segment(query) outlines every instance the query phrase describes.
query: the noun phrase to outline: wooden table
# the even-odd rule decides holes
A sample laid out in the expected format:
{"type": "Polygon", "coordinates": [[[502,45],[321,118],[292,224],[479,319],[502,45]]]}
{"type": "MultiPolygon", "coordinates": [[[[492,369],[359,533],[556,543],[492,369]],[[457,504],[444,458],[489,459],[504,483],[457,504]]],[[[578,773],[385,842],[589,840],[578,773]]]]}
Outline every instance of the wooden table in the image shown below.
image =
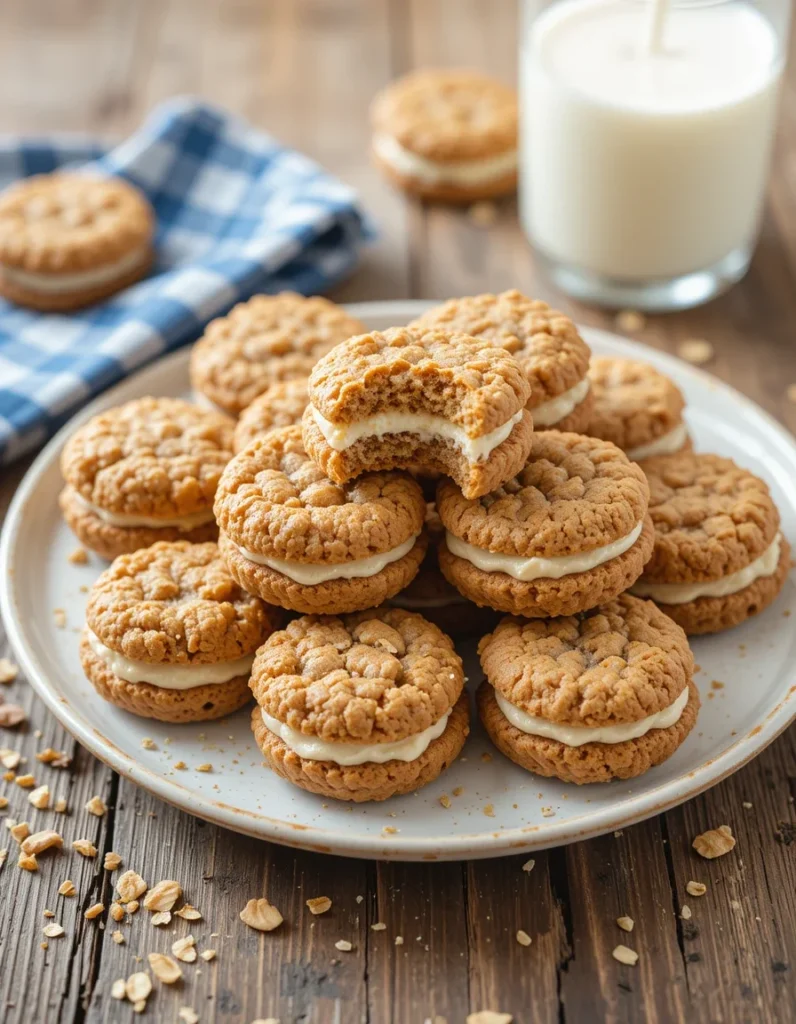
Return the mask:
{"type": "MultiPolygon", "coordinates": [[[[193,932],[219,951],[217,963],[199,964],[182,987],[157,987],[143,1019],[176,1021],[179,1006],[193,1006],[201,1020],[246,1024],[258,1016],[310,1023],[462,1021],[471,1010],[510,1011],[517,1022],[667,1021],[748,1022],[796,1020],[795,734],[784,735],[748,766],[698,799],[622,833],[535,855],[534,871],[522,872],[523,857],[459,864],[381,864],[300,853],[233,835],[166,806],[105,768],[74,743],[20,680],[4,693],[28,708],[29,726],[0,733],[0,745],[19,747],[42,776],[33,754],[49,745],[74,756],[71,772],[45,769],[55,797],[66,796],[71,813],[58,821],[67,837],[88,836],[102,852],[114,850],[149,882],[175,876],[205,916],[193,932]],[[237,914],[249,898],[265,894],[282,910],[287,925],[264,937],[242,926],[237,914]],[[739,838],[734,854],[705,862],[690,850],[693,835],[726,822],[739,838]],[[623,939],[641,954],[637,967],[619,965],[610,952],[623,939]],[[333,898],[332,912],[310,919],[303,901],[318,894],[333,898]],[[104,797],[111,810],[99,820],[81,809],[94,793],[104,797]],[[693,877],[709,883],[702,898],[686,897],[684,884],[693,877]],[[630,937],[617,930],[614,920],[625,913],[636,921],[630,937]],[[343,937],[354,941],[354,951],[340,954],[333,943],[343,937]],[[514,939],[519,928],[533,938],[528,949],[514,939]],[[693,909],[690,921],[679,916],[684,902],[693,909]]],[[[367,105],[374,92],[396,74],[427,64],[476,66],[512,79],[516,48],[516,5],[498,0],[6,0],[0,9],[0,129],[21,132],[69,130],[119,135],[135,126],[154,103],[172,93],[199,93],[241,114],[319,160],[357,188],[381,227],[381,240],[336,299],[444,297],[513,287],[546,298],[588,323],[612,326],[612,317],[574,305],[537,277],[511,202],[500,206],[495,226],[480,229],[464,214],[407,201],[385,185],[367,163],[367,105]]],[[[95,860],[45,856],[36,876],[16,869],[14,849],[0,876],[0,1021],[15,1022],[130,1021],[134,1011],[110,997],[111,982],[147,965],[135,960],[154,948],[152,927],[142,911],[122,926],[124,945],[82,914],[93,902],[111,900],[108,876],[95,860]],[[67,935],[40,949],[44,908],[57,909],[67,935]],[[69,875],[79,891],[68,901],[55,892],[69,875]]],[[[794,429],[796,409],[785,390],[796,378],[796,67],[785,88],[778,152],[761,243],[749,276],[724,297],[695,312],[650,319],[637,336],[653,346],[672,350],[684,337],[706,337],[716,348],[710,370],[743,390],[794,429]]],[[[15,785],[3,784],[12,817],[25,818],[25,796],[15,785]]],[[[5,470],[0,491],[4,508],[24,467],[5,470]]]]}

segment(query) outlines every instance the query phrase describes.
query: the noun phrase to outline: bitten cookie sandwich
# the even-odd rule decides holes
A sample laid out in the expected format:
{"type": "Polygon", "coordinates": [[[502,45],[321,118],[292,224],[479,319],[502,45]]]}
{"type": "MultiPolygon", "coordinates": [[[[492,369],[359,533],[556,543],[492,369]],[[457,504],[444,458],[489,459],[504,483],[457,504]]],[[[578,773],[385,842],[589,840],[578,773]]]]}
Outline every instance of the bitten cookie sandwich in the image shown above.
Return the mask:
{"type": "Polygon", "coordinates": [[[93,304],[133,284],[147,273],[153,259],[154,212],[142,192],[121,178],[100,178],[77,173],[61,172],[30,177],[13,185],[0,195],[0,294],[10,301],[42,311],[66,311],[93,304]]]}
{"type": "Polygon", "coordinates": [[[364,326],[339,306],[321,297],[306,298],[290,291],[273,296],[259,295],[234,307],[229,314],[210,322],[191,352],[190,371],[192,387],[203,402],[236,417],[274,383],[296,379],[306,379],[317,360],[339,342],[364,330],[364,326]]]}
{"type": "Polygon", "coordinates": [[[452,476],[467,497],[479,497],[513,476],[525,462],[530,448],[533,428],[532,417],[525,407],[531,390],[520,365],[509,353],[462,334],[407,328],[394,328],[350,338],[324,357],[310,375],[310,403],[302,419],[305,450],[335,482],[343,483],[366,471],[420,466],[452,476]]]}
{"type": "Polygon", "coordinates": [[[307,386],[307,378],[299,378],[273,384],[244,409],[237,422],[234,437],[234,447],[236,452],[243,450],[252,442],[272,430],[301,423],[303,413],[308,403],[307,386]]]}
{"type": "Polygon", "coordinates": [[[89,597],[79,655],[85,674],[102,698],[134,714],[167,722],[196,722],[219,718],[238,709],[249,701],[248,679],[256,650],[276,628],[275,611],[241,590],[229,574],[214,543],[194,544],[183,542],[157,544],[130,555],[119,556],[98,579],[89,597]]]}
{"type": "Polygon", "coordinates": [[[630,459],[638,461],[655,456],[673,453],[692,448],[689,433],[682,416],[685,403],[682,394],[672,381],[649,364],[617,358],[597,357],[592,360],[589,374],[593,396],[593,405],[588,431],[589,435],[610,441],[624,450],[630,459]]]}
{"type": "Polygon", "coordinates": [[[317,614],[336,614],[374,607],[404,588],[417,573],[428,544],[423,531],[425,504],[420,486],[408,474],[391,472],[366,474],[343,486],[331,482],[304,452],[300,426],[277,429],[249,445],[230,462],[220,480],[214,508],[220,529],[220,549],[232,575],[244,589],[286,609],[317,614]]]}
{"type": "Polygon", "coordinates": [[[506,618],[478,646],[485,677],[477,696],[480,717],[492,741],[505,756],[532,773],[581,784],[633,778],[668,759],[683,742],[695,724],[701,701],[693,681],[694,661],[684,632],[652,603],[624,595],[584,616],[532,621],[506,618]]]}
{"type": "Polygon", "coordinates": [[[592,401],[588,375],[590,351],[571,320],[541,301],[528,298],[515,290],[496,295],[488,294],[451,300],[429,311],[409,326],[466,334],[499,346],[514,356],[527,375],[531,390],[527,406],[532,413],[535,430],[551,429],[584,433],[591,417],[592,401]]]}
{"type": "Polygon", "coordinates": [[[408,192],[425,198],[447,202],[465,202],[504,195],[515,191],[517,178],[517,98],[514,90],[488,77],[471,71],[455,70],[427,70],[410,74],[392,83],[376,96],[371,107],[372,151],[376,164],[397,185],[408,192]]]}
{"type": "Polygon", "coordinates": [[[780,528],[780,515],[764,482],[729,459],[710,454],[683,453],[650,459],[641,464],[651,487],[650,512],[655,528],[655,546],[643,575],[633,586],[633,593],[651,599],[689,634],[714,633],[737,625],[768,607],[781,591],[790,568],[790,547],[780,528]]]}
{"type": "Polygon", "coordinates": [[[292,621],[283,631],[273,634],[257,654],[250,685],[258,705],[251,714],[254,735],[268,765],[279,775],[302,788],[325,797],[358,802],[383,799],[416,790],[441,774],[460,753],[469,730],[469,712],[461,661],[447,636],[420,616],[396,609],[378,609],[343,618],[306,616],[292,621]]]}
{"type": "Polygon", "coordinates": [[[108,560],[160,541],[184,539],[195,541],[214,540],[218,534],[212,510],[215,491],[222,470],[232,456],[233,422],[225,416],[178,399],[148,397],[126,403],[95,416],[68,440],[61,457],[61,469],[66,484],[58,500],[65,519],[82,543],[108,560]]]}
{"type": "Polygon", "coordinates": [[[436,506],[447,534],[439,547],[439,564],[446,578],[467,598],[482,606],[531,618],[575,614],[604,603],[626,590],[640,576],[653,548],[653,526],[647,514],[649,491],[643,471],[611,443],[574,434],[551,431],[534,434],[530,459],[515,477],[478,500],[467,499],[450,479],[439,483],[436,506]]]}

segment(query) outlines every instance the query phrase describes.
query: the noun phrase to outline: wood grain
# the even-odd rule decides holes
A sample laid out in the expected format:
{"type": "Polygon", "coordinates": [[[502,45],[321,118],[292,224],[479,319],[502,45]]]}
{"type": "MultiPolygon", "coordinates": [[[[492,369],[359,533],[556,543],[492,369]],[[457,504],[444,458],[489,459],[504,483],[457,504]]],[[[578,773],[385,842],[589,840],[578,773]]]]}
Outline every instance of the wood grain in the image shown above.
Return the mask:
{"type": "MultiPolygon", "coordinates": [[[[616,835],[534,855],[533,871],[522,871],[523,858],[448,865],[375,864],[291,851],[237,836],[176,811],[116,776],[75,745],[19,679],[3,693],[29,709],[28,726],[0,734],[0,745],[21,749],[38,775],[69,800],[70,814],[34,811],[14,783],[1,785],[10,802],[6,815],[38,824],[58,820],[68,840],[88,834],[102,851],[113,849],[150,883],[175,876],[204,918],[156,929],[143,909],[120,925],[124,944],[112,941],[113,922],[84,920],[86,906],[112,898],[111,879],[96,862],[70,852],[43,855],[37,876],[18,871],[13,853],[0,872],[0,1020],[11,1022],[133,1021],[132,1007],[110,999],[111,982],[146,966],[145,956],[191,931],[200,949],[216,948],[218,960],[184,965],[185,980],[173,989],[158,985],[143,1019],[176,1020],[180,1006],[194,1007],[203,1023],[247,1024],[257,1017],[277,1016],[283,1023],[463,1021],[470,1010],[511,1011],[517,1024],[593,1021],[775,1022],[796,1019],[796,848],[794,818],[796,735],[785,734],[745,769],[683,807],[616,835]],[[690,847],[693,835],[726,822],[738,836],[737,850],[716,862],[702,861],[690,847]],[[265,895],[281,909],[286,922],[276,933],[255,934],[237,919],[248,899],[265,895]],[[34,753],[48,744],[75,755],[69,772],[38,765],[34,753]],[[41,951],[43,909],[52,908],[67,934],[41,951]],[[619,941],[640,952],[634,969],[615,962],[610,952],[619,941]],[[82,810],[94,793],[104,794],[111,810],[99,820],[82,810]],[[312,918],[304,901],[320,894],[333,899],[330,913],[312,918]],[[63,878],[72,877],[80,895],[69,901],[55,894],[63,878]],[[688,897],[684,887],[691,877],[709,884],[705,897],[688,897]],[[636,921],[628,936],[614,922],[625,913],[636,921]],[[352,942],[351,953],[335,949],[339,938],[352,942]],[[530,947],[516,941],[520,928],[532,938],[530,947]]],[[[78,0],[8,0],[0,8],[0,130],[33,133],[66,130],[118,135],[132,129],[155,103],[173,93],[196,93],[245,116],[355,185],[380,227],[380,239],[336,299],[433,297],[517,287],[550,300],[587,323],[612,327],[613,316],[571,303],[539,275],[517,224],[515,202],[499,203],[494,227],[476,228],[465,212],[425,207],[390,190],[367,163],[367,107],[374,92],[395,75],[424,64],[477,66],[513,81],[516,69],[516,4],[489,0],[78,0]]],[[[796,405],[786,399],[786,386],[796,380],[796,188],[792,172],[796,141],[796,69],[791,69],[784,91],[784,108],[762,239],[749,276],[731,292],[697,311],[648,319],[638,338],[672,352],[685,337],[706,337],[716,348],[709,370],[728,380],[796,430],[796,405]]],[[[0,509],[9,500],[24,467],[16,466],[0,480],[0,509]]]]}

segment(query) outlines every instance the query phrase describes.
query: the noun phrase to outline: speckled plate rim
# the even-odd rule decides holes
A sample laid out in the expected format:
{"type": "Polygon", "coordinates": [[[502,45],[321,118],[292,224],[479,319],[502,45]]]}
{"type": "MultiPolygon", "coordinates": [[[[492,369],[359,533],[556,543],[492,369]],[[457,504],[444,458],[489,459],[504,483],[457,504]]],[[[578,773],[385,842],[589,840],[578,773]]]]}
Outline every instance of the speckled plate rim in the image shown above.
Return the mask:
{"type": "MultiPolygon", "coordinates": [[[[12,557],[27,503],[35,499],[40,482],[58,458],[68,436],[91,416],[125,398],[132,387],[145,388],[147,380],[185,363],[186,379],[189,349],[185,347],[144,368],[98,397],[72,418],[43,449],[25,475],[11,502],[0,539],[0,609],[13,651],[35,691],[70,734],[103,763],[166,802],[210,822],[235,831],[293,847],[354,857],[414,861],[494,857],[566,844],[628,826],[691,799],[742,767],[778,736],[796,716],[796,664],[792,671],[789,688],[758,724],[699,767],[610,807],[596,808],[577,817],[520,828],[420,837],[374,835],[351,837],[329,829],[296,824],[206,798],[151,770],[110,742],[83,713],[60,695],[57,680],[52,680],[41,665],[29,633],[17,611],[12,557]]],[[[796,443],[783,426],[744,395],[705,372],[671,356],[606,331],[582,327],[585,340],[603,339],[629,358],[647,360],[682,382],[690,380],[722,392],[738,404],[743,416],[753,416],[764,429],[783,463],[790,462],[796,474],[796,443]]],[[[353,304],[347,307],[352,316],[364,321],[388,316],[394,323],[406,323],[433,305],[423,301],[388,301],[353,304]]]]}

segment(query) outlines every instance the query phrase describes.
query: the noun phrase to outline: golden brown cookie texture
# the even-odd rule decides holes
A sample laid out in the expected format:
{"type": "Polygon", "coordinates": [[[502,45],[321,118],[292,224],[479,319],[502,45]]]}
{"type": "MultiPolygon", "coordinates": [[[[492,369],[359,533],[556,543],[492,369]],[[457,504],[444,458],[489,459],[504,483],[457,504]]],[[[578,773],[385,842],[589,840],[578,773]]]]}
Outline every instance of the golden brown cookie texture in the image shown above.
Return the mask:
{"type": "MultiPolygon", "coordinates": [[[[527,375],[531,390],[527,405],[534,414],[545,404],[584,383],[589,366],[590,351],[571,319],[539,300],[530,299],[515,289],[498,294],[487,294],[450,300],[426,313],[409,326],[465,334],[501,347],[515,357],[527,375]]],[[[564,414],[551,423],[540,422],[535,414],[535,429],[540,430],[550,427],[563,431],[584,432],[590,419],[591,397],[588,390],[571,409],[563,409],[564,414]]]]}
{"type": "Polygon", "coordinates": [[[478,692],[479,713],[490,737],[504,754],[531,772],[579,783],[634,777],[671,756],[693,727],[700,703],[693,681],[694,659],[683,630],[653,604],[626,594],[584,615],[540,621],[504,618],[493,633],[480,640],[479,653],[486,680],[478,692]],[[612,727],[635,724],[672,706],[688,688],[689,697],[677,721],[664,728],[651,728],[643,736],[612,742],[588,742],[575,745],[523,730],[506,718],[494,693],[521,711],[552,725],[582,728],[612,727]]]}
{"type": "Polygon", "coordinates": [[[229,418],[178,399],[145,397],[96,415],[68,440],[61,457],[61,468],[66,484],[59,503],[69,525],[85,545],[108,559],[163,540],[186,539],[200,541],[215,539],[217,532],[212,513],[213,496],[222,470],[232,455],[233,423],[229,418]]]}
{"type": "Polygon", "coordinates": [[[274,383],[306,378],[319,358],[341,341],[364,330],[363,325],[339,306],[321,297],[306,298],[290,291],[273,296],[259,295],[234,307],[229,314],[210,323],[191,353],[190,374],[193,388],[207,400],[230,415],[237,416],[274,383]]]}
{"type": "Polygon", "coordinates": [[[628,453],[631,458],[643,458],[647,447],[655,442],[664,443],[667,436],[672,435],[677,446],[672,451],[690,448],[690,441],[684,428],[682,415],[685,404],[684,398],[674,382],[650,365],[642,362],[610,357],[597,357],[592,360],[589,374],[593,396],[593,408],[587,432],[593,436],[610,441],[628,453]]]}
{"type": "Polygon", "coordinates": [[[452,552],[447,539],[439,547],[439,564],[445,576],[465,597],[481,606],[532,618],[575,614],[612,599],[637,580],[652,550],[653,528],[647,516],[648,488],[643,472],[612,444],[575,434],[546,431],[534,435],[530,459],[516,477],[478,500],[467,500],[451,480],[442,481],[437,492],[437,510],[448,534],[474,549],[472,557],[506,556],[518,560],[587,557],[597,549],[618,544],[623,548],[592,567],[580,570],[576,564],[558,578],[550,575],[525,580],[502,570],[481,568],[467,557],[452,552]],[[640,530],[628,548],[622,544],[640,530]]]}
{"type": "Polygon", "coordinates": [[[11,186],[0,197],[0,294],[14,302],[44,311],[72,310],[106,298],[142,277],[151,265],[154,216],[148,201],[139,190],[121,178],[101,178],[77,173],[61,172],[30,177],[11,186]]]}
{"type": "Polygon", "coordinates": [[[255,659],[250,685],[259,706],[251,718],[256,739],[271,767],[282,776],[312,792],[347,800],[379,800],[417,788],[435,778],[456,757],[468,733],[468,710],[462,665],[450,639],[422,616],[396,609],[380,608],[343,618],[307,616],[294,620],[266,641],[255,659]],[[262,712],[304,737],[313,738],[329,744],[378,744],[402,741],[429,730],[449,715],[444,730],[412,761],[393,760],[347,765],[301,757],[281,738],[265,726],[262,712]]]}
{"type": "Polygon", "coordinates": [[[303,413],[308,403],[307,378],[298,378],[293,380],[277,382],[269,387],[242,411],[236,426],[234,437],[234,450],[239,453],[253,441],[274,429],[301,423],[303,413]]]}
{"type": "Polygon", "coordinates": [[[302,419],[305,449],[331,479],[343,483],[368,470],[423,467],[453,476],[467,495],[482,495],[512,476],[525,461],[530,448],[533,427],[530,414],[524,409],[531,389],[522,369],[509,353],[495,347],[485,347],[470,336],[405,328],[395,328],[349,339],[324,357],[310,375],[310,403],[302,419]],[[387,432],[384,417],[407,414],[439,418],[472,441],[505,429],[507,435],[482,457],[471,459],[454,439],[407,430],[387,432]],[[351,428],[374,417],[381,417],[373,431],[343,447],[334,447],[321,430],[351,428]]]}

